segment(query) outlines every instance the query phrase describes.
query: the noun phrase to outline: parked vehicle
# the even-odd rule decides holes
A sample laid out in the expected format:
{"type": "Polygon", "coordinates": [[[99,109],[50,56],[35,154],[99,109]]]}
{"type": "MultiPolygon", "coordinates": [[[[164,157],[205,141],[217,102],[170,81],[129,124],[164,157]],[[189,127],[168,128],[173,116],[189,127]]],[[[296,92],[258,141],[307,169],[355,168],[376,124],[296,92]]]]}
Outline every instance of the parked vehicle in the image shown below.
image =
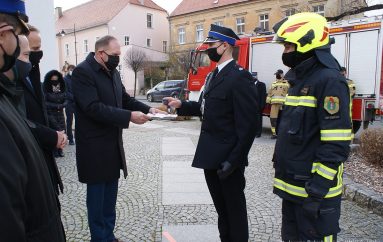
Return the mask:
{"type": "Polygon", "coordinates": [[[189,94],[187,89],[185,89],[186,85],[186,81],[184,80],[168,80],[159,83],[154,87],[147,92],[147,100],[151,102],[160,101],[165,97],[169,97],[170,96],[175,98],[184,99],[185,99],[185,95],[189,94]]]}
{"type": "MultiPolygon", "coordinates": [[[[354,81],[356,85],[356,94],[353,101],[353,120],[368,122],[374,120],[375,114],[381,114],[380,99],[383,95],[383,70],[382,66],[383,58],[382,50],[383,40],[383,20],[381,15],[374,17],[367,17],[359,19],[343,20],[329,23],[330,29],[330,34],[335,40],[331,51],[341,65],[346,67],[348,71],[348,78],[354,81]]],[[[282,62],[281,57],[284,46],[272,43],[273,35],[266,35],[262,36],[241,38],[236,44],[233,55],[238,64],[251,72],[258,72],[258,80],[264,81],[268,90],[275,79],[274,73],[276,69],[283,69],[285,73],[289,69],[282,62]]],[[[216,67],[216,63],[210,61],[206,53],[207,45],[202,45],[191,52],[191,65],[188,81],[188,89],[191,91],[189,95],[190,100],[198,101],[201,95],[207,74],[216,67]]],[[[263,111],[263,115],[269,116],[269,105],[263,111]]]]}

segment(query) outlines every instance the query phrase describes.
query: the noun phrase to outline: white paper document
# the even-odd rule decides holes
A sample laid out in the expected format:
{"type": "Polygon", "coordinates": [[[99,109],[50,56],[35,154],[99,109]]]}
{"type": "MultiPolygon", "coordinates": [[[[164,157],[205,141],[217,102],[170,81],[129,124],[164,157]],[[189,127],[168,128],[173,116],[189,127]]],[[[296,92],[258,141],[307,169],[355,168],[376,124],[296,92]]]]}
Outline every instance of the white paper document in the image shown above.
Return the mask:
{"type": "Polygon", "coordinates": [[[147,115],[151,118],[149,119],[156,120],[174,120],[176,119],[178,115],[176,114],[166,114],[158,113],[154,114],[148,113],[147,115]]]}

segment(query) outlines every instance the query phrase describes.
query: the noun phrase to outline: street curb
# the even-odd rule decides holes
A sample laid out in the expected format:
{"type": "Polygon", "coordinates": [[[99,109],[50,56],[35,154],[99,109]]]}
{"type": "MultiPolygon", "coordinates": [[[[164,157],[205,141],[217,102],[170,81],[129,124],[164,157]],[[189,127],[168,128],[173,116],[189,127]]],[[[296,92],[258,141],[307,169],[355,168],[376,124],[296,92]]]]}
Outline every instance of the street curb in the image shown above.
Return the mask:
{"type": "Polygon", "coordinates": [[[344,173],[343,182],[344,186],[343,187],[343,193],[342,197],[350,201],[354,202],[361,207],[366,208],[378,215],[383,216],[383,195],[374,191],[366,186],[355,182],[344,173]]]}

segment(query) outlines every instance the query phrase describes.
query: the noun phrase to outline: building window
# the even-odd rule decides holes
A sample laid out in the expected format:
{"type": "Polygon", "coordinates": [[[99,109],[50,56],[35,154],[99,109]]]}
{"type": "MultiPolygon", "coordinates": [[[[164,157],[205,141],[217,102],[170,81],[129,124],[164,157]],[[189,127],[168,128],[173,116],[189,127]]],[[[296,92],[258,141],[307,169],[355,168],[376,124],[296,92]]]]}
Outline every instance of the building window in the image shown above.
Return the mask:
{"type": "Polygon", "coordinates": [[[243,17],[238,18],[236,20],[237,32],[238,34],[242,34],[245,33],[245,18],[243,17]]]}
{"type": "Polygon", "coordinates": [[[65,53],[68,58],[69,55],[69,44],[65,44],[65,53]]]}
{"type": "Polygon", "coordinates": [[[152,28],[153,26],[153,15],[151,14],[147,14],[147,28],[152,28]]]}
{"type": "Polygon", "coordinates": [[[88,44],[88,40],[84,40],[83,45],[83,47],[84,53],[88,53],[89,51],[88,44]]]}
{"type": "Polygon", "coordinates": [[[147,47],[151,47],[152,46],[151,39],[149,38],[147,38],[146,45],[147,47]]]}
{"type": "Polygon", "coordinates": [[[122,81],[124,79],[122,66],[120,63],[117,67],[117,69],[120,75],[122,81]]]}
{"type": "Polygon", "coordinates": [[[316,5],[318,6],[313,6],[313,12],[321,15],[324,16],[325,11],[324,10],[324,5],[316,5]]]}
{"type": "Polygon", "coordinates": [[[125,36],[124,39],[124,45],[129,45],[130,43],[130,37],[129,36],[125,36]]]}
{"type": "Polygon", "coordinates": [[[185,29],[186,28],[182,27],[178,29],[178,43],[180,44],[184,44],[185,42],[185,29]]]}
{"type": "Polygon", "coordinates": [[[204,39],[204,35],[203,24],[198,24],[200,25],[196,25],[196,42],[202,42],[204,39]]]}
{"type": "Polygon", "coordinates": [[[261,14],[259,20],[260,18],[260,26],[263,31],[268,31],[269,29],[269,15],[267,14],[261,14]]]}
{"type": "Polygon", "coordinates": [[[167,53],[167,41],[163,41],[163,52],[166,53],[167,53]]]}
{"type": "Polygon", "coordinates": [[[218,21],[214,22],[214,24],[219,26],[223,26],[223,21],[218,21]]]}
{"type": "Polygon", "coordinates": [[[285,12],[285,16],[288,17],[294,15],[296,12],[296,10],[292,8],[293,9],[287,9],[285,12]]]}

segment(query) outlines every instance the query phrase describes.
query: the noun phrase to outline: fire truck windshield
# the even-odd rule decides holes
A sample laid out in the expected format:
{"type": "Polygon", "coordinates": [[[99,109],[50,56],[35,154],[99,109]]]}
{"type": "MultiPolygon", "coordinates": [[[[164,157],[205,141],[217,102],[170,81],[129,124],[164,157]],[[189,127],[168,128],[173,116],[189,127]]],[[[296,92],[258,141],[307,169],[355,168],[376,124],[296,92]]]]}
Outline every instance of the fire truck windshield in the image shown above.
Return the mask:
{"type": "Polygon", "coordinates": [[[196,68],[201,67],[205,67],[210,66],[210,60],[208,56],[205,51],[199,51],[197,52],[196,53],[195,63],[194,65],[196,68]]]}

